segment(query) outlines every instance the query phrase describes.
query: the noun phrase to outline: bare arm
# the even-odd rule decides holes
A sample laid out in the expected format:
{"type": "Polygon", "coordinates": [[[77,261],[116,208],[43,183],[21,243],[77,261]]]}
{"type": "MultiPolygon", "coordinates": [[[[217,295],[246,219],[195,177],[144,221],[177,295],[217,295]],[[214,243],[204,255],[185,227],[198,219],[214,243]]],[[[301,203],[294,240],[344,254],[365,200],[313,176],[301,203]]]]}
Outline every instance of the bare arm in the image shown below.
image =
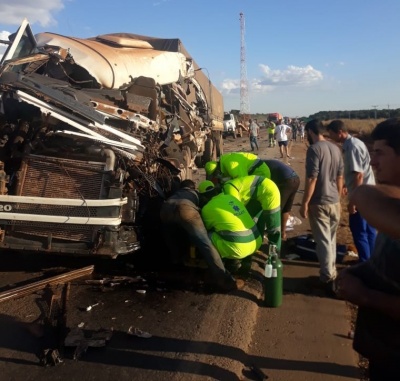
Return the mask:
{"type": "Polygon", "coordinates": [[[400,320],[400,297],[398,296],[392,295],[368,288],[361,280],[353,275],[346,269],[340,273],[337,279],[337,288],[339,296],[348,301],[359,306],[371,308],[377,310],[390,317],[397,320],[400,320]]]}
{"type": "Polygon", "coordinates": [[[353,203],[361,214],[369,223],[380,231],[395,239],[400,239],[400,187],[389,185],[361,185],[354,190],[350,196],[350,203],[353,203]]]}
{"type": "Polygon", "coordinates": [[[300,210],[300,213],[303,218],[308,218],[308,208],[309,202],[315,190],[316,183],[318,178],[314,178],[310,177],[312,178],[306,178],[305,181],[305,188],[302,203],[300,210]]]}
{"type": "Polygon", "coordinates": [[[343,176],[338,176],[336,180],[338,192],[339,194],[339,198],[342,195],[344,183],[344,179],[343,176]]]}
{"type": "MultiPolygon", "coordinates": [[[[353,179],[354,183],[354,188],[355,188],[363,184],[363,174],[360,172],[352,172],[353,179]]],[[[350,201],[349,200],[348,206],[348,210],[349,214],[355,214],[357,211],[356,205],[350,201]]]]}

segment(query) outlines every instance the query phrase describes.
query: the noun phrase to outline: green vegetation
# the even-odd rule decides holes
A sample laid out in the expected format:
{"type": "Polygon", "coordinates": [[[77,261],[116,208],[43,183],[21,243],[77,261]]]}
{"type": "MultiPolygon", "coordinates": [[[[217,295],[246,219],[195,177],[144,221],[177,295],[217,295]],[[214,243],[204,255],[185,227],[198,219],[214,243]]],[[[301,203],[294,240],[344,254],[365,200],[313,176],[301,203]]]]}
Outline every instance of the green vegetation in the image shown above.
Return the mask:
{"type": "MultiPolygon", "coordinates": [[[[336,119],[347,119],[354,120],[352,119],[362,120],[373,119],[371,120],[385,119],[393,117],[400,117],[400,109],[377,109],[373,108],[368,110],[356,110],[334,111],[320,111],[317,113],[308,116],[298,116],[298,120],[299,119],[307,121],[311,119],[319,119],[324,121],[336,119]]],[[[251,115],[251,117],[258,120],[260,122],[267,120],[267,113],[256,113],[251,115]]],[[[292,118],[297,116],[287,115],[292,118]]]]}

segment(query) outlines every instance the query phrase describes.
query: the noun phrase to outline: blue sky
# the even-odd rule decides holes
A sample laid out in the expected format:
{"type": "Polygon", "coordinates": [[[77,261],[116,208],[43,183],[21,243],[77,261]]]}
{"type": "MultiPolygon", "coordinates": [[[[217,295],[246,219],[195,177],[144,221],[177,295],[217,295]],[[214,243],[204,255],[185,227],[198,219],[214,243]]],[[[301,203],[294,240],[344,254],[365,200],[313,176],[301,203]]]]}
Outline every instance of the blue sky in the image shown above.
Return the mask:
{"type": "Polygon", "coordinates": [[[103,33],[126,32],[166,38],[180,38],[189,52],[201,67],[207,68],[211,80],[224,95],[225,110],[240,109],[240,47],[241,39],[239,13],[243,12],[245,19],[246,64],[250,113],[279,112],[288,116],[306,116],[320,111],[343,110],[400,108],[400,48],[398,40],[400,33],[400,0],[392,0],[215,0],[187,1],[181,0],[14,0],[0,0],[0,39],[5,39],[10,32],[14,32],[24,16],[30,21],[34,33],[46,31],[78,37],[92,37],[103,33]]]}

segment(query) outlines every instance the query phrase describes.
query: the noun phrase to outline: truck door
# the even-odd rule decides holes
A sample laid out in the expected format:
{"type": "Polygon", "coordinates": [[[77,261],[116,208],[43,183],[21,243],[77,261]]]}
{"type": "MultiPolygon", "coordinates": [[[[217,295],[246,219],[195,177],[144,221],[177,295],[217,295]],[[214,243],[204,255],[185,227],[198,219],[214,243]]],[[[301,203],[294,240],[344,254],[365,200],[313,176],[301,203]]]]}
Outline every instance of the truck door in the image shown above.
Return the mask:
{"type": "Polygon", "coordinates": [[[8,47],[0,62],[1,67],[7,61],[26,56],[30,54],[34,53],[37,45],[36,41],[29,24],[28,20],[24,19],[21,24],[17,32],[14,34],[12,43],[8,47]]]}

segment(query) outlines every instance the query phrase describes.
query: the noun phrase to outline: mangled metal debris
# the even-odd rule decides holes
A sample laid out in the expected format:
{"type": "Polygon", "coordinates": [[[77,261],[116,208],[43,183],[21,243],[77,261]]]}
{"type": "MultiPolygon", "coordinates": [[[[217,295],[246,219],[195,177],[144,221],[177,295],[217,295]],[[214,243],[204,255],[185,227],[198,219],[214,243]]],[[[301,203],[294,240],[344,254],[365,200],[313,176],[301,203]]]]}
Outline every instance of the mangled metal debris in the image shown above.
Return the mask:
{"type": "Polygon", "coordinates": [[[95,266],[88,266],[83,268],[70,271],[70,272],[65,273],[48,278],[38,281],[30,283],[26,285],[14,288],[10,290],[4,291],[0,293],[0,302],[6,301],[11,299],[25,296],[43,289],[49,286],[54,285],[66,283],[80,278],[92,274],[95,266]]]}
{"type": "Polygon", "coordinates": [[[87,39],[67,37],[51,33],[41,33],[34,36],[28,23],[25,19],[12,39],[0,63],[0,160],[4,163],[0,191],[0,249],[35,250],[56,253],[116,256],[138,251],[147,237],[148,224],[152,224],[152,205],[164,198],[173,190],[177,179],[190,178],[195,165],[208,160],[222,152],[223,104],[222,96],[177,39],[162,39],[123,33],[109,34],[87,39]]]}

